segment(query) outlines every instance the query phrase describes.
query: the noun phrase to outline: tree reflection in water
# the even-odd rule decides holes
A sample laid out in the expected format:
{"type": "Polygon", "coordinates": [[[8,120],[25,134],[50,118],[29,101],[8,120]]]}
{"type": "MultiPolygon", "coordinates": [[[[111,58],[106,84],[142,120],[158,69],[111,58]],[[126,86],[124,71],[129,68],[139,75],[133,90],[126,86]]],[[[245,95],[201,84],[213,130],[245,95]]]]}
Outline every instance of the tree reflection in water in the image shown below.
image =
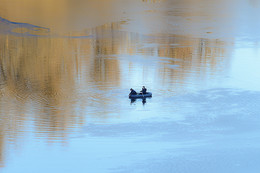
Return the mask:
{"type": "MultiPolygon", "coordinates": [[[[116,22],[98,26],[86,32],[94,37],[88,38],[48,37],[26,37],[21,31],[18,36],[8,35],[0,36],[0,115],[1,133],[0,137],[1,157],[5,154],[5,145],[17,143],[16,139],[28,132],[34,132],[37,137],[44,138],[48,141],[66,142],[71,133],[84,125],[86,117],[90,116],[102,121],[108,119],[112,111],[120,118],[120,111],[125,109],[115,104],[115,97],[111,93],[116,89],[129,88],[129,85],[138,83],[138,85],[149,82],[155,88],[165,87],[164,91],[156,90],[162,94],[169,94],[183,90],[186,83],[193,82],[198,83],[214,74],[222,71],[224,62],[229,60],[223,58],[227,51],[223,47],[224,43],[219,40],[203,39],[196,39],[178,35],[147,36],[119,30],[124,22],[116,22]],[[26,129],[33,123],[34,129],[26,129]]],[[[146,105],[146,98],[141,102],[146,105]]],[[[136,100],[131,100],[132,104],[136,100]]]]}

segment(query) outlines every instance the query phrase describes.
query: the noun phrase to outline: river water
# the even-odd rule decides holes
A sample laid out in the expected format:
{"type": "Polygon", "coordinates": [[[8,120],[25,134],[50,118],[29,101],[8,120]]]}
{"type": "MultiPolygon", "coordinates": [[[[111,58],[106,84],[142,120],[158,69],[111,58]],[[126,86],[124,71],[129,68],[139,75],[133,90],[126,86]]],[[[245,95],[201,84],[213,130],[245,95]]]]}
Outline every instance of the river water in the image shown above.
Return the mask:
{"type": "Polygon", "coordinates": [[[114,173],[139,172],[160,173],[164,172],[193,173],[231,173],[255,173],[259,172],[260,150],[260,112],[258,104],[260,103],[260,3],[256,0],[231,0],[227,2],[223,0],[150,0],[68,1],[26,0],[0,0],[0,166],[0,172],[8,173],[25,172],[50,173],[91,172],[114,173]],[[144,84],[154,97],[144,100],[140,99],[128,100],[129,89],[133,88],[139,91],[144,84]]]}

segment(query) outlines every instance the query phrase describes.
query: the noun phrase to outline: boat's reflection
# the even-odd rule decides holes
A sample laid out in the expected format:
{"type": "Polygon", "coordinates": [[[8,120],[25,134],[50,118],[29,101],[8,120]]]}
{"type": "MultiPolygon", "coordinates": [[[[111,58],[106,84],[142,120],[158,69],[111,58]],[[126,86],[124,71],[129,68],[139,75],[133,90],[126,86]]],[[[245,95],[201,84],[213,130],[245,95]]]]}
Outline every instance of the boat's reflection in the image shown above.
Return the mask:
{"type": "Polygon", "coordinates": [[[136,98],[132,99],[134,98],[130,99],[130,103],[131,105],[135,103],[136,103],[137,100],[142,100],[142,104],[145,105],[146,104],[146,100],[151,98],[136,98]]]}

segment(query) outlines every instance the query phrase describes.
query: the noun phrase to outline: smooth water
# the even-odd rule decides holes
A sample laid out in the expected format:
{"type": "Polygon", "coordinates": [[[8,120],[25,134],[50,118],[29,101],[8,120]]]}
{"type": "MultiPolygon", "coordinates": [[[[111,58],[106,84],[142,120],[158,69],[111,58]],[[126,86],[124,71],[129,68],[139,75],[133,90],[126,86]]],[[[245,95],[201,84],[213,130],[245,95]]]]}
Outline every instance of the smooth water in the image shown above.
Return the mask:
{"type": "Polygon", "coordinates": [[[0,172],[9,173],[84,172],[139,172],[160,173],[164,172],[193,173],[231,173],[255,173],[259,172],[260,150],[260,112],[258,104],[260,103],[260,23],[260,3],[256,0],[231,0],[227,2],[223,0],[196,1],[186,0],[147,0],[73,1],[22,0],[0,0],[0,160],[0,172]],[[129,88],[133,88],[139,91],[144,84],[153,94],[152,98],[132,100],[128,99],[129,88]]]}

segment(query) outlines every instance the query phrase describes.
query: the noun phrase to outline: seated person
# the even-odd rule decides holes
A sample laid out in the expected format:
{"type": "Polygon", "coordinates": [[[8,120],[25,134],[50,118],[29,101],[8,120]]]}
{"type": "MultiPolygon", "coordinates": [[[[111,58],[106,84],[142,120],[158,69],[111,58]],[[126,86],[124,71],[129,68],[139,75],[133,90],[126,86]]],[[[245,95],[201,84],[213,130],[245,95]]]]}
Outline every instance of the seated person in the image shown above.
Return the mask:
{"type": "Polygon", "coordinates": [[[129,96],[132,95],[137,95],[137,92],[131,88],[130,90],[131,92],[130,91],[129,96]]]}
{"type": "Polygon", "coordinates": [[[147,88],[146,90],[145,86],[143,86],[141,91],[139,91],[143,94],[146,94],[147,92],[147,88]]]}

